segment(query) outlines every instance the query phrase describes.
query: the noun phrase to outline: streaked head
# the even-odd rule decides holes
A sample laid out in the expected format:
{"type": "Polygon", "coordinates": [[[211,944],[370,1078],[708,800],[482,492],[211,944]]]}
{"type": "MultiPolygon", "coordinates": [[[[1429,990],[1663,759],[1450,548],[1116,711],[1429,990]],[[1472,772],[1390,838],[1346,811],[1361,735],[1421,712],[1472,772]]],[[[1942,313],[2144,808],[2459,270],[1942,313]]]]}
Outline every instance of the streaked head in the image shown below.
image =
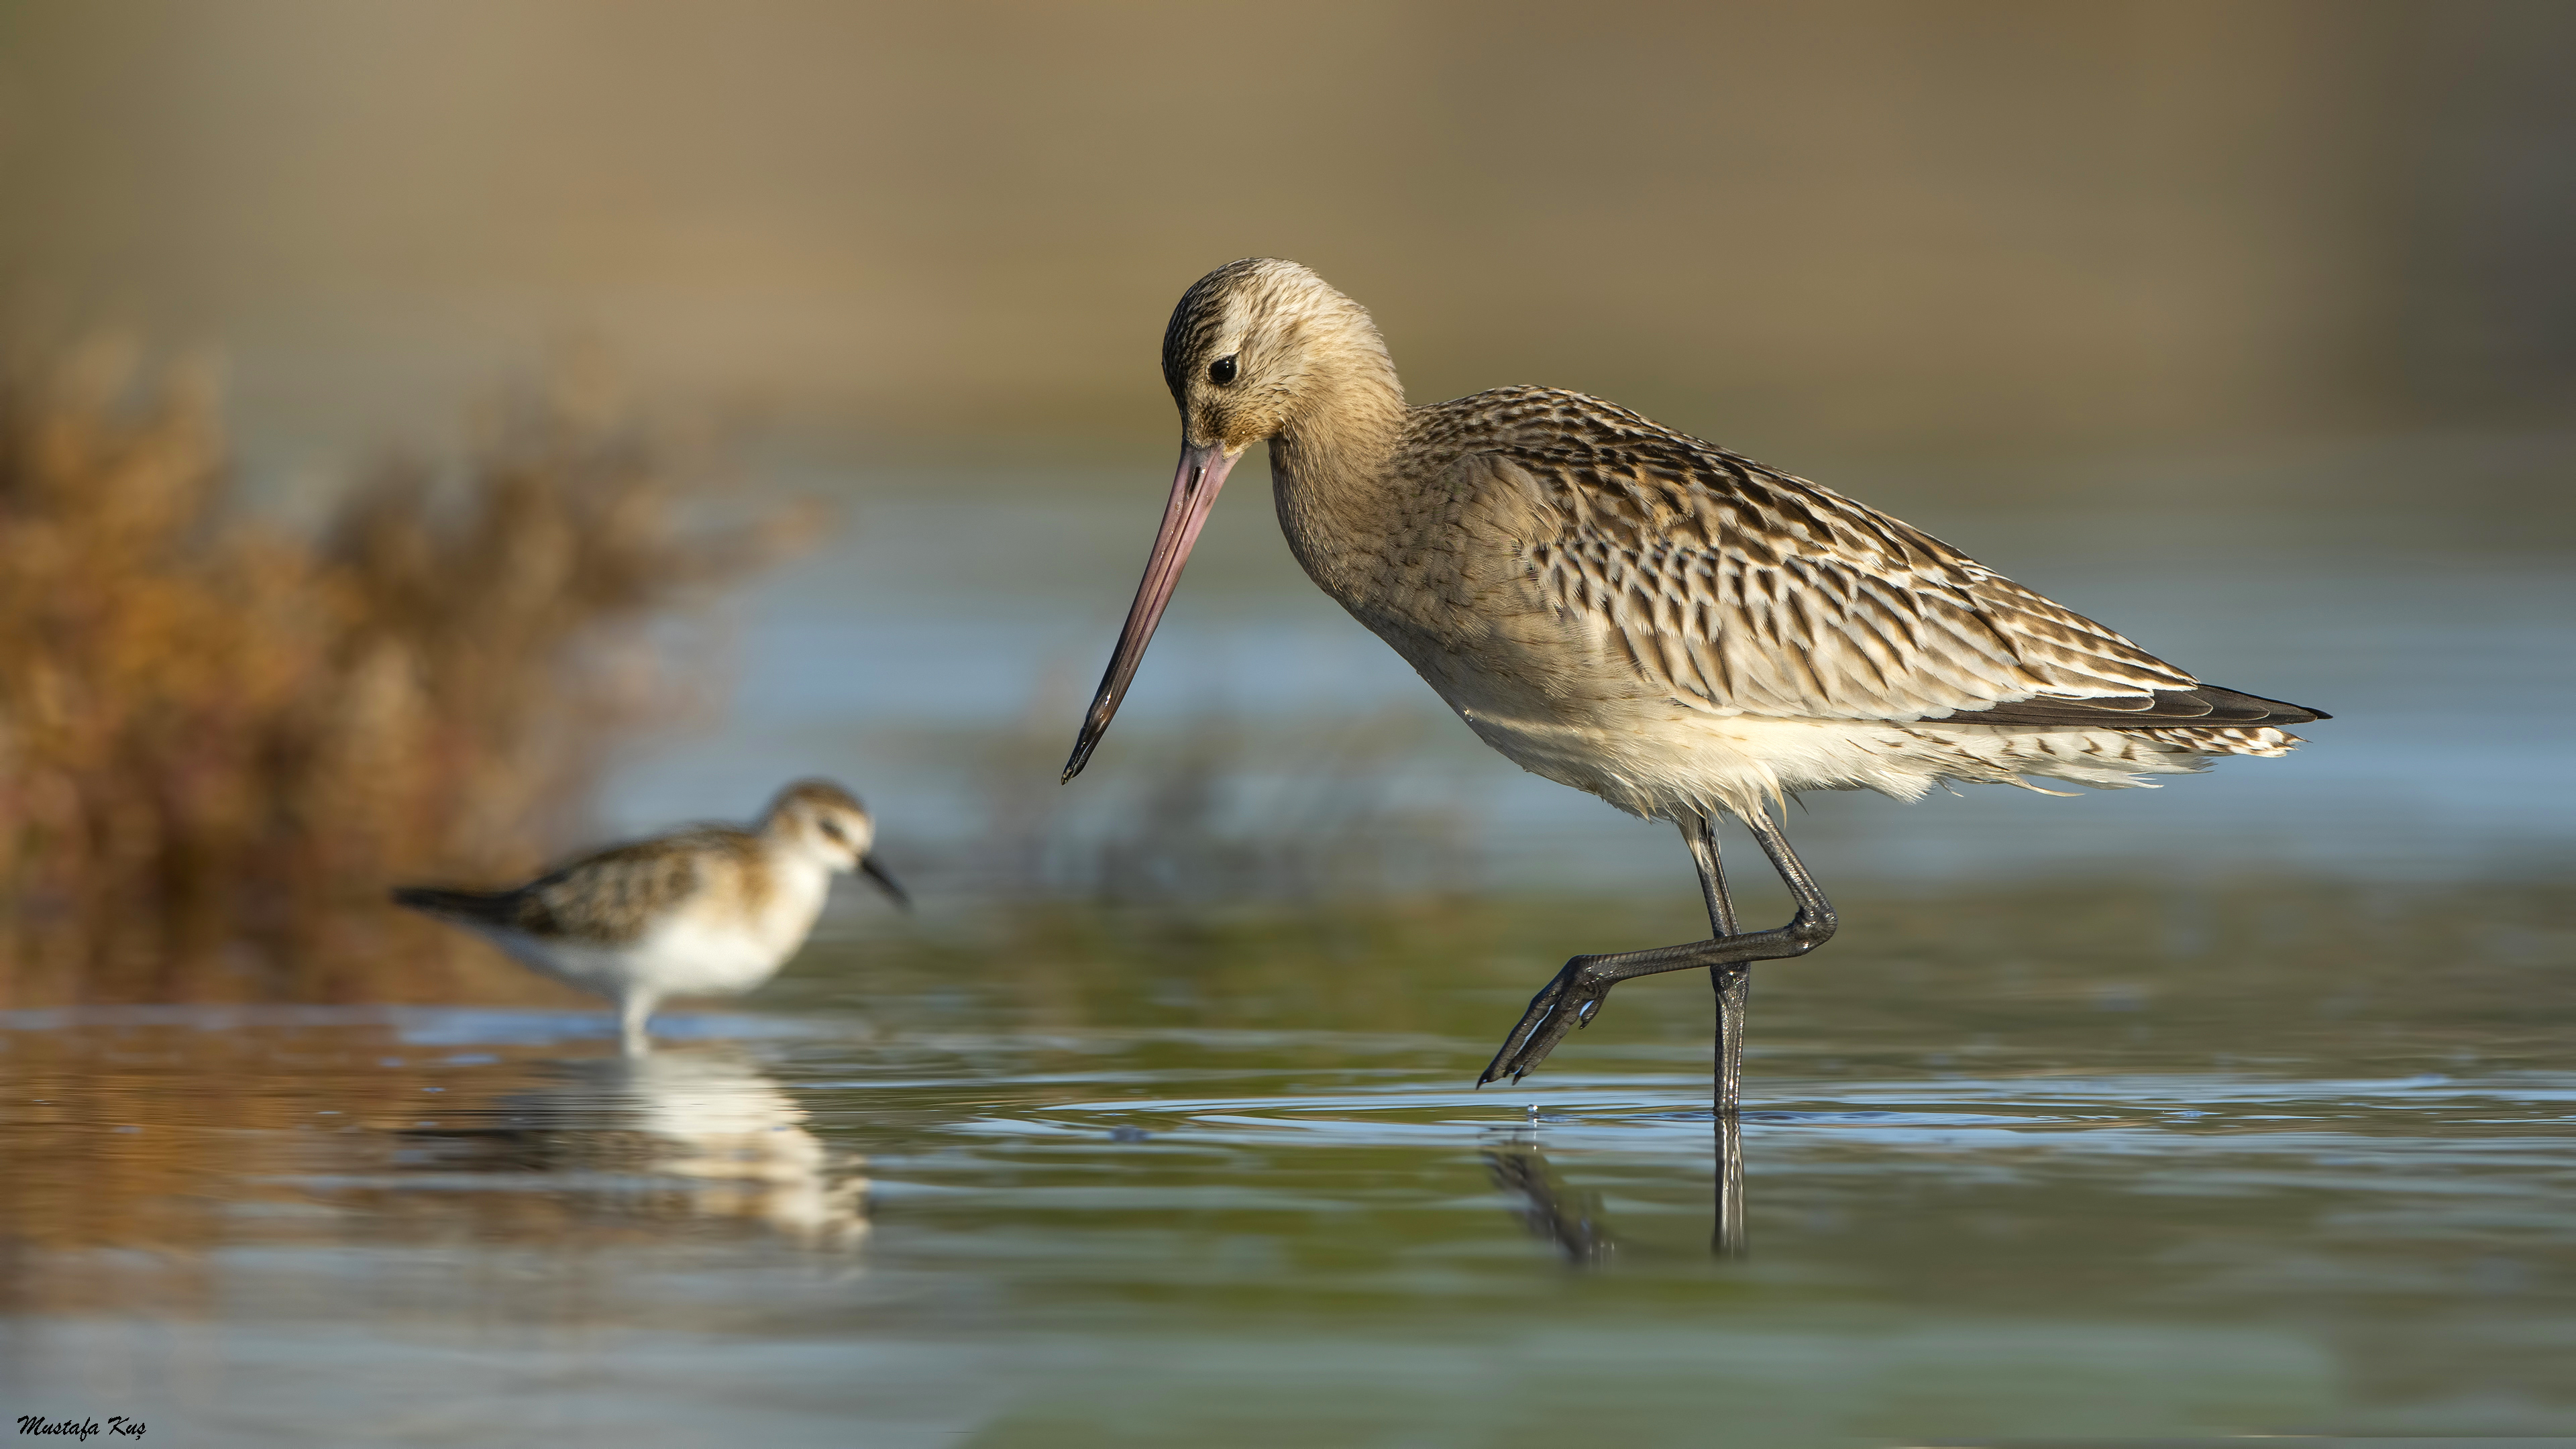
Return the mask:
{"type": "Polygon", "coordinates": [[[764,834],[812,857],[836,872],[861,871],[898,902],[909,902],[900,885],[873,859],[874,821],[857,798],[836,783],[821,779],[806,779],[787,786],[773,799],[764,822],[764,834]]]}
{"type": "Polygon", "coordinates": [[[1199,449],[1230,461],[1253,444],[1275,436],[1297,422],[1320,390],[1317,384],[1358,364],[1390,368],[1382,341],[1364,309],[1301,264],[1274,258],[1247,258],[1207,273],[1184,294],[1167,325],[1162,354],[1163,374],[1182,416],[1185,449],[1199,449]]]}
{"type": "Polygon", "coordinates": [[[1248,257],[1207,273],[1183,295],[1166,329],[1162,360],[1164,375],[1182,417],[1183,443],[1169,501],[1131,611],[1062,778],[1078,774],[1118,707],[1226,477],[1245,449],[1296,428],[1344,379],[1356,373],[1376,375],[1400,412],[1401,396],[1382,339],[1365,311],[1298,262],[1248,257]]]}

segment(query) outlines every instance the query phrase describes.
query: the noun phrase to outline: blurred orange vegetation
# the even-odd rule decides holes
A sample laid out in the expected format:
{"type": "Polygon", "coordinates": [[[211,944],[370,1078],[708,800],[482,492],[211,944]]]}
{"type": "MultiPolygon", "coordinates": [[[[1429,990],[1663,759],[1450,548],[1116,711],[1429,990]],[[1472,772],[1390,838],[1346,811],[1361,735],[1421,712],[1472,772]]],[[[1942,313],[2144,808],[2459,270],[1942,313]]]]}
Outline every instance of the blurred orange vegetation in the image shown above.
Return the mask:
{"type": "Polygon", "coordinates": [[[493,880],[533,868],[575,823],[615,745],[686,712],[689,700],[647,625],[784,555],[816,522],[793,508],[727,528],[687,528],[679,517],[689,493],[665,441],[565,391],[515,402],[457,477],[398,463],[364,474],[311,539],[238,515],[228,506],[226,450],[211,385],[183,372],[146,373],[129,350],[96,344],[59,361],[0,371],[0,1005],[153,1000],[398,1000],[526,992],[508,969],[383,905],[387,884],[416,876],[493,880]]]}

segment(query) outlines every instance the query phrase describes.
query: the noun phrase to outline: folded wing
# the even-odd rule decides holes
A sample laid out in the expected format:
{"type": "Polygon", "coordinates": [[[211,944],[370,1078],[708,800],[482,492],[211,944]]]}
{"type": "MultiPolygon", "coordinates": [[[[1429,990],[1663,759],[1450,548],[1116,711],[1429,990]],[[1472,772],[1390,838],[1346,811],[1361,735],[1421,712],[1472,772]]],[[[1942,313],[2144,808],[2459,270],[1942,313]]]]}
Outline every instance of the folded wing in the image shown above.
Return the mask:
{"type": "Polygon", "coordinates": [[[1997,574],[1921,531],[1827,490],[1652,425],[1623,427],[1606,443],[1486,453],[1480,460],[1535,503],[1539,525],[1522,543],[1523,564],[1549,604],[1566,620],[1593,627],[1651,683],[1733,713],[1790,718],[1941,722],[2060,728],[2280,725],[2324,718],[2320,712],[2204,684],[2112,631],[1997,574]]]}

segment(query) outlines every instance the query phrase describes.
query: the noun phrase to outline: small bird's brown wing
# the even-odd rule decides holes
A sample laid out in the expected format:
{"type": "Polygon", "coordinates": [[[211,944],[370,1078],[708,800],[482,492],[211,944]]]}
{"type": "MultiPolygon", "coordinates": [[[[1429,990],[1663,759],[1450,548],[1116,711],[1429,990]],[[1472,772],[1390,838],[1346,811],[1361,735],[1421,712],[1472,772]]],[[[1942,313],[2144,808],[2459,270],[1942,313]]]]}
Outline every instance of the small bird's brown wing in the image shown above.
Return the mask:
{"type": "Polygon", "coordinates": [[[743,832],[724,827],[708,827],[604,850],[561,865],[520,890],[516,927],[536,936],[620,945],[638,939],[652,922],[682,905],[701,888],[706,858],[740,855],[750,844],[743,832]]]}
{"type": "Polygon", "coordinates": [[[2204,685],[2118,634],[2003,577],[1919,530],[1828,490],[1768,469],[1599,401],[1551,391],[1479,454],[1537,505],[1520,553],[1527,572],[1559,617],[1592,623],[1650,684],[1739,712],[1772,717],[2090,727],[2275,724],[2323,718],[2318,712],[2204,685]]]}

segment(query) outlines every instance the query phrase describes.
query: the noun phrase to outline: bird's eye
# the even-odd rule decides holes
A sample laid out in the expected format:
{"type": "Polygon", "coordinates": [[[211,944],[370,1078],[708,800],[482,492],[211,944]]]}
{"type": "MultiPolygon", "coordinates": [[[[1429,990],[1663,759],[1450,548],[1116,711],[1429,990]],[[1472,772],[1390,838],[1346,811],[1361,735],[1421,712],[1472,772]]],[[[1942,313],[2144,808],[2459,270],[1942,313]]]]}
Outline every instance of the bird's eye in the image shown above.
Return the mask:
{"type": "Polygon", "coordinates": [[[846,843],[846,837],[841,827],[833,821],[826,820],[818,823],[823,833],[836,842],[846,843]]]}
{"type": "Polygon", "coordinates": [[[1237,375],[1237,356],[1229,355],[1211,363],[1208,370],[1208,376],[1211,382],[1218,385],[1225,385],[1231,383],[1237,375]]]}

